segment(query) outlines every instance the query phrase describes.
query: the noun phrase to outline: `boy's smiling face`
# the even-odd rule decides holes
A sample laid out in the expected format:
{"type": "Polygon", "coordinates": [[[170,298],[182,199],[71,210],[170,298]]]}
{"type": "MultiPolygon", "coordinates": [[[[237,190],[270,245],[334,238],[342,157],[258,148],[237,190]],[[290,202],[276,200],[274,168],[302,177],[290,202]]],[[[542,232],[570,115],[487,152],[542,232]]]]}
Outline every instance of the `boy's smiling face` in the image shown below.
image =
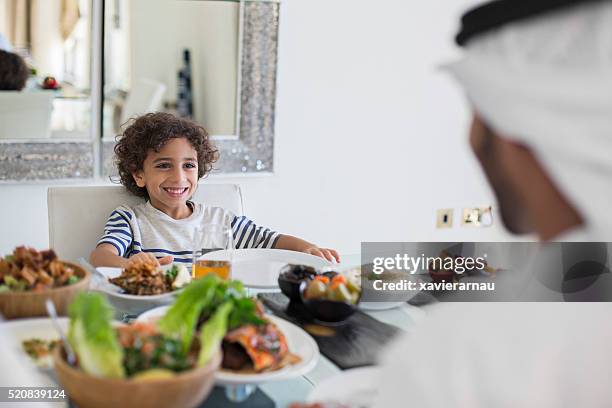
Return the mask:
{"type": "Polygon", "coordinates": [[[197,187],[198,173],[198,161],[197,152],[185,137],[171,138],[157,153],[150,149],[143,164],[143,169],[133,174],[137,186],[146,188],[152,205],[175,219],[186,218],[191,214],[191,210],[186,203],[187,199],[192,196],[197,187]]]}

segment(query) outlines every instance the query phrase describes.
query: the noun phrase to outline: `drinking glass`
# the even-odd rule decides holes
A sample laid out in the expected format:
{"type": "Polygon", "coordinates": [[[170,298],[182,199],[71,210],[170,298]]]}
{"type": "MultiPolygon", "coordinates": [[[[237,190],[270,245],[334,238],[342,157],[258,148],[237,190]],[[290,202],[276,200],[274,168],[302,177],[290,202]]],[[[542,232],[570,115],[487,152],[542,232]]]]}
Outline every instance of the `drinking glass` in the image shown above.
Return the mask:
{"type": "Polygon", "coordinates": [[[232,231],[230,225],[218,224],[206,224],[195,229],[194,238],[192,272],[192,276],[195,280],[208,274],[212,273],[225,280],[231,279],[231,265],[234,248],[232,231]],[[214,251],[222,251],[212,253],[214,251]]]}

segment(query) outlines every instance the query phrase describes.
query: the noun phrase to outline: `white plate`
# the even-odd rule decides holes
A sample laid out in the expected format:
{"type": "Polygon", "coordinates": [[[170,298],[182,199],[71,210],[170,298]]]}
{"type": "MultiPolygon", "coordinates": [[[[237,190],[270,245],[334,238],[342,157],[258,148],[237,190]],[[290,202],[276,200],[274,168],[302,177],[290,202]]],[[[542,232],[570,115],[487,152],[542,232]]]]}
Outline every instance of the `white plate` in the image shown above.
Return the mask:
{"type": "MultiPolygon", "coordinates": [[[[25,352],[22,347],[21,342],[28,339],[35,338],[46,340],[58,340],[59,336],[53,327],[49,318],[29,318],[0,322],[0,346],[3,351],[3,356],[0,360],[0,385],[5,386],[36,387],[58,387],[48,370],[39,369],[36,364],[25,352]]],[[[68,319],[64,317],[59,319],[60,326],[66,331],[68,326],[68,319]]],[[[41,404],[40,407],[53,406],[58,406],[58,404],[41,404]]],[[[66,406],[63,401],[60,406],[66,406]]]]}
{"type": "Polygon", "coordinates": [[[172,303],[176,294],[181,291],[175,291],[157,295],[134,295],[122,293],[122,288],[110,283],[108,279],[117,277],[121,275],[122,269],[110,267],[99,267],[95,269],[99,275],[94,277],[92,281],[92,289],[103,292],[108,295],[110,301],[114,307],[122,312],[133,314],[139,314],[145,311],[162,305],[166,305],[172,303]]]}
{"type": "Polygon", "coordinates": [[[310,403],[321,402],[333,402],[351,407],[373,407],[379,387],[380,368],[376,367],[363,367],[344,371],[319,383],[311,392],[306,401],[310,403]]]}
{"type": "MultiPolygon", "coordinates": [[[[240,249],[233,251],[232,268],[232,279],[238,280],[242,281],[245,287],[259,289],[273,289],[278,288],[278,276],[281,268],[288,264],[297,264],[310,266],[316,268],[323,268],[332,265],[330,262],[322,258],[301,252],[276,249],[240,249]]],[[[220,260],[227,259],[227,250],[209,252],[200,259],[213,260],[220,260]]]]}
{"type": "MultiPolygon", "coordinates": [[[[217,384],[228,385],[253,384],[258,384],[266,382],[286,380],[304,375],[311,371],[316,365],[320,357],[319,349],[314,339],[303,330],[297,326],[285,320],[275,316],[267,315],[266,317],[272,321],[285,335],[290,352],[297,355],[301,358],[300,362],[294,365],[289,365],[275,371],[253,374],[239,374],[224,370],[218,371],[215,376],[217,384]]],[[[136,320],[145,322],[158,319],[165,314],[170,306],[164,306],[146,312],[139,316],[136,320]]]]}

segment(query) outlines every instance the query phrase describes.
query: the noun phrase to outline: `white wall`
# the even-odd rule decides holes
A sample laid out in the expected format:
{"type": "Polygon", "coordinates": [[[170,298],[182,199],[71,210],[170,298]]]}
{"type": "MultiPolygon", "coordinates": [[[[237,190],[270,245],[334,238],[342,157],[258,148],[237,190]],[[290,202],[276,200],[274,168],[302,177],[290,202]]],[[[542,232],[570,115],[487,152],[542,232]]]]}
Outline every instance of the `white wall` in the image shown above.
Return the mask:
{"type": "Polygon", "coordinates": [[[128,0],[131,45],[131,84],[134,85],[138,79],[146,79],[158,81],[166,85],[165,101],[177,101],[177,74],[179,69],[183,67],[183,50],[188,48],[191,52],[194,116],[197,121],[205,124],[208,131],[215,135],[235,135],[235,128],[238,64],[239,4],[230,2],[158,0],[128,0]]]}
{"type": "MultiPolygon", "coordinates": [[[[457,54],[451,42],[461,9],[475,0],[435,2],[320,0],[286,0],[281,7],[277,113],[275,174],[267,177],[214,179],[210,182],[228,181],[243,184],[248,214],[257,221],[287,233],[298,235],[322,245],[336,247],[345,252],[359,252],[360,241],[505,240],[510,238],[500,227],[497,217],[495,228],[470,229],[457,226],[448,230],[435,230],[435,210],[442,208],[493,204],[492,196],[467,146],[468,109],[458,88],[435,66],[457,54]]],[[[23,242],[42,248],[47,244],[46,195],[44,186],[0,186],[0,254],[23,242]]]]}

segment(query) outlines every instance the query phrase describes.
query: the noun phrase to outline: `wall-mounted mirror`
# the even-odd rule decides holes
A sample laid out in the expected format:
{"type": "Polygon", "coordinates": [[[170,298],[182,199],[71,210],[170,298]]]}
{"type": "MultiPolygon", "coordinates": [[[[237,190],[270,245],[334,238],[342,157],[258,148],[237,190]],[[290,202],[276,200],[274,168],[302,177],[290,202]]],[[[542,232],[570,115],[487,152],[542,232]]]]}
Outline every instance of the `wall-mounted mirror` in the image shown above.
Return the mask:
{"type": "Polygon", "coordinates": [[[217,172],[232,173],[273,172],[273,151],[279,6],[278,1],[260,0],[223,1],[203,0],[105,0],[104,70],[103,161],[103,174],[114,175],[113,157],[114,137],[121,132],[121,126],[131,117],[147,112],[163,110],[194,119],[208,130],[215,140],[221,154],[215,167],[217,172]]]}
{"type": "Polygon", "coordinates": [[[15,65],[5,60],[11,58],[4,53],[0,59],[1,78],[0,89],[0,139],[90,139],[91,104],[91,30],[92,0],[0,0],[0,46],[4,51],[18,55],[26,65],[30,74],[24,86],[17,86],[6,79],[19,74],[6,72],[15,69],[15,65]]]}
{"type": "Polygon", "coordinates": [[[0,78],[4,78],[0,86],[0,182],[70,179],[85,179],[94,177],[96,137],[92,131],[96,109],[92,91],[96,86],[92,74],[92,59],[96,45],[93,27],[96,0],[0,0],[0,47],[4,50],[0,55],[0,78]],[[17,66],[25,69],[27,78],[25,84],[14,79],[22,73],[16,73],[17,66]]]}
{"type": "Polygon", "coordinates": [[[158,0],[106,0],[105,5],[104,134],[106,138],[113,137],[120,132],[120,127],[130,118],[150,111],[168,111],[181,116],[192,118],[205,127],[212,136],[226,138],[238,138],[239,94],[239,59],[241,3],[236,1],[158,0]]]}

